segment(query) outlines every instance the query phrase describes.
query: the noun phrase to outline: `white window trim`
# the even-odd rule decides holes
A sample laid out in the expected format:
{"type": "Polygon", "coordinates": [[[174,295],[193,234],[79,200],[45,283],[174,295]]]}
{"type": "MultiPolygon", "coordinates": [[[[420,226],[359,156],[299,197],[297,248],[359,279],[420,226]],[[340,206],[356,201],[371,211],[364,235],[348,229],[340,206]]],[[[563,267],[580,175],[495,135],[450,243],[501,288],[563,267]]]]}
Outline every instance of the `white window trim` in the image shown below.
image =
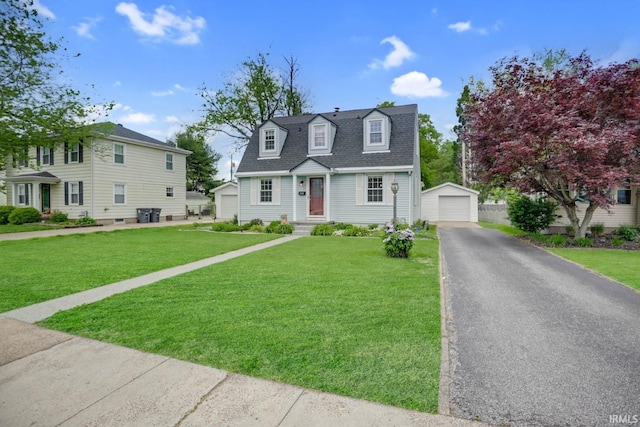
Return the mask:
{"type": "Polygon", "coordinates": [[[368,146],[377,147],[384,146],[386,145],[385,140],[385,129],[386,127],[385,120],[381,118],[376,118],[374,119],[368,119],[366,124],[367,134],[366,132],[367,144],[368,146]],[[380,122],[380,128],[381,142],[371,142],[371,124],[374,122],[380,122]]]}
{"type": "Polygon", "coordinates": [[[173,153],[165,152],[165,170],[168,171],[174,171],[174,158],[173,153]],[[168,168],[167,166],[169,162],[168,161],[168,156],[171,156],[171,168],[168,168]]]}
{"type": "Polygon", "coordinates": [[[169,186],[165,187],[165,197],[168,198],[175,198],[175,188],[173,187],[167,187],[169,186]],[[170,191],[170,196],[169,194],[170,191]]]}
{"type": "Polygon", "coordinates": [[[71,163],[79,163],[80,153],[80,143],[74,143],[76,144],[71,144],[68,154],[68,162],[71,163]],[[73,156],[74,152],[76,155],[76,160],[73,160],[73,156]]]}
{"type": "Polygon", "coordinates": [[[80,182],[76,181],[78,182],[69,182],[68,185],[68,201],[70,206],[80,206],[80,182]],[[73,195],[76,194],[77,196],[77,200],[75,203],[73,200],[73,195]],[[73,190],[74,184],[77,188],[77,193],[74,193],[73,190]]]}
{"type": "Polygon", "coordinates": [[[261,134],[261,147],[263,152],[266,153],[276,153],[277,151],[278,144],[277,137],[277,132],[275,128],[265,128],[267,129],[262,129],[261,134]],[[266,148],[267,136],[267,132],[273,132],[273,145],[274,145],[273,149],[268,149],[266,148]]]}
{"type": "Polygon", "coordinates": [[[250,204],[255,206],[256,205],[273,205],[277,206],[281,204],[281,177],[277,176],[262,176],[260,177],[252,177],[250,187],[251,187],[250,194],[250,204]],[[260,202],[261,180],[270,178],[272,181],[272,202],[260,202]]]}
{"type": "Polygon", "coordinates": [[[51,163],[51,156],[52,152],[51,152],[50,148],[42,146],[40,148],[40,159],[37,159],[40,161],[40,165],[45,166],[49,166],[51,163]],[[49,158],[45,164],[45,160],[44,162],[45,155],[49,158]]]}
{"type": "Polygon", "coordinates": [[[364,181],[364,203],[368,205],[385,205],[385,174],[365,174],[364,181]],[[369,189],[369,178],[373,178],[373,177],[382,179],[381,180],[382,187],[378,189],[381,191],[382,196],[382,200],[378,201],[369,201],[368,193],[369,189]]]}
{"type": "Polygon", "coordinates": [[[26,187],[28,184],[24,183],[26,184],[17,184],[16,187],[16,201],[17,205],[22,206],[27,206],[27,200],[26,193],[27,195],[26,187]],[[21,203],[20,198],[21,196],[24,199],[21,203]],[[20,191],[22,188],[22,192],[20,191]]]}
{"type": "Polygon", "coordinates": [[[114,165],[122,166],[126,164],[126,148],[125,144],[115,143],[113,145],[113,156],[112,160],[114,165]],[[120,163],[116,162],[116,155],[119,153],[116,153],[116,147],[118,146],[122,147],[122,163],[120,163]]]}
{"type": "Polygon", "coordinates": [[[328,147],[328,124],[313,124],[312,127],[312,141],[311,150],[326,150],[328,147]],[[316,132],[318,129],[322,129],[324,134],[324,144],[320,146],[316,146],[316,132]]]}
{"type": "Polygon", "coordinates": [[[127,184],[123,183],[114,183],[113,186],[113,197],[112,201],[114,206],[123,206],[127,204],[127,184]],[[124,200],[122,203],[116,202],[116,195],[121,195],[117,193],[116,192],[116,186],[122,186],[123,188],[123,192],[124,200]]]}

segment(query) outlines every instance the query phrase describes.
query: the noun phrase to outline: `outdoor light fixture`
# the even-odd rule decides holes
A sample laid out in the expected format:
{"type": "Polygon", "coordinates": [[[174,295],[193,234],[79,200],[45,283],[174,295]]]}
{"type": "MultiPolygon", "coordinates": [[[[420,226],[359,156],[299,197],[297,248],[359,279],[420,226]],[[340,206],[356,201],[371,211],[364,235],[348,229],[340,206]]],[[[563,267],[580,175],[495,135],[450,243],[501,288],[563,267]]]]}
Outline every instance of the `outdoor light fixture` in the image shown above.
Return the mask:
{"type": "Polygon", "coordinates": [[[299,186],[302,187],[304,186],[304,180],[302,180],[299,182],[299,186]]]}
{"type": "Polygon", "coordinates": [[[397,215],[397,193],[399,189],[399,184],[395,181],[391,183],[391,190],[393,194],[393,224],[396,224],[397,220],[396,221],[397,215]]]}

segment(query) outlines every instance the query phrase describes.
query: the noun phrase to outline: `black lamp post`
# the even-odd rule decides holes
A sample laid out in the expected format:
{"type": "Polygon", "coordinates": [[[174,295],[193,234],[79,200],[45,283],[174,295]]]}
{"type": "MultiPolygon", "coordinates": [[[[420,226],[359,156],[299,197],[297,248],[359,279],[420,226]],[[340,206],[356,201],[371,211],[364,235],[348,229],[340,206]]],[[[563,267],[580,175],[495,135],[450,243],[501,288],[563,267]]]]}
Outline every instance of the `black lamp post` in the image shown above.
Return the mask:
{"type": "Polygon", "coordinates": [[[391,190],[393,194],[393,224],[396,224],[397,212],[397,193],[399,189],[399,184],[395,181],[391,183],[391,190]]]}

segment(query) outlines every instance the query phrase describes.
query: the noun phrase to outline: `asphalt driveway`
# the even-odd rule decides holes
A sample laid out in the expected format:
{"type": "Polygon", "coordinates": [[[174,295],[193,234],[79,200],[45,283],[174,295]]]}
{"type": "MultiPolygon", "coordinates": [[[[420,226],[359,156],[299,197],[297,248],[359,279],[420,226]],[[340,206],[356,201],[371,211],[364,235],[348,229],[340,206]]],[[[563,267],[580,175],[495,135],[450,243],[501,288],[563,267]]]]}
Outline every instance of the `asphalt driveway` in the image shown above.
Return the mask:
{"type": "Polygon", "coordinates": [[[443,228],[439,229],[448,314],[447,327],[450,335],[449,402],[451,415],[497,424],[559,426],[615,425],[624,420],[640,420],[640,293],[494,230],[475,228],[443,228]]]}

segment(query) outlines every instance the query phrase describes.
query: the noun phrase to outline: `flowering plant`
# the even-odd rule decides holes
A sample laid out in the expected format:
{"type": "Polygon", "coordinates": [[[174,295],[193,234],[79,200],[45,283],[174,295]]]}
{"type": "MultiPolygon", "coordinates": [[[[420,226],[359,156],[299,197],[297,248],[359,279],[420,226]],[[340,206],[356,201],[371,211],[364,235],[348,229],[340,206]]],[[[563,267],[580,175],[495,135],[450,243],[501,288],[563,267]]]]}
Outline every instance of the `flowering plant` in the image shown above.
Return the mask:
{"type": "Polygon", "coordinates": [[[385,226],[385,232],[383,240],[385,250],[388,256],[392,257],[407,258],[410,250],[412,249],[414,241],[414,233],[408,228],[397,225],[397,224],[390,223],[385,226]]]}

